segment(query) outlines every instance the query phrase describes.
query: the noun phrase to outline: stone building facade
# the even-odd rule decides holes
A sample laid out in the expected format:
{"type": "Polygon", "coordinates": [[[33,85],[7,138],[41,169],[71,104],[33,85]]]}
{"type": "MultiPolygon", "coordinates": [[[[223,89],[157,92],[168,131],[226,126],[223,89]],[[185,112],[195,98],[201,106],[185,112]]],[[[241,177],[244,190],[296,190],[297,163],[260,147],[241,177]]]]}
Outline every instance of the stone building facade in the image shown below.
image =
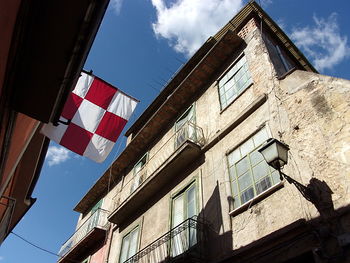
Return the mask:
{"type": "Polygon", "coordinates": [[[92,263],[145,262],[349,262],[350,226],[349,200],[350,150],[350,81],[319,74],[282,31],[256,3],[248,4],[214,36],[210,38],[188,61],[126,133],[128,138],[126,148],[77,205],[74,210],[81,213],[75,234],[62,246],[60,262],[80,261],[92,263]],[[289,145],[289,159],[282,172],[291,178],[287,181],[268,165],[258,150],[270,138],[275,138],[289,145]]]}

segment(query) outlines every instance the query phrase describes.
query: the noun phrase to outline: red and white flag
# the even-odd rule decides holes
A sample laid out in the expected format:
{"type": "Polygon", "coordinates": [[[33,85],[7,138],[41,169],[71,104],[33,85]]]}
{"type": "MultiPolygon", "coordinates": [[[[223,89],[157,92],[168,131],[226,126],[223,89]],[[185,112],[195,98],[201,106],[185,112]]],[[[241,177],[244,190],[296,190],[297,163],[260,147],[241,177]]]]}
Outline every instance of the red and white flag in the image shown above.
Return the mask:
{"type": "Polygon", "coordinates": [[[138,101],[132,98],[106,82],[95,76],[82,72],[75,88],[71,93],[64,107],[60,120],[64,122],[68,122],[68,125],[60,123],[57,127],[51,124],[44,125],[41,132],[50,139],[76,153],[87,157],[97,162],[103,162],[108,155],[135,108],[138,101]]]}

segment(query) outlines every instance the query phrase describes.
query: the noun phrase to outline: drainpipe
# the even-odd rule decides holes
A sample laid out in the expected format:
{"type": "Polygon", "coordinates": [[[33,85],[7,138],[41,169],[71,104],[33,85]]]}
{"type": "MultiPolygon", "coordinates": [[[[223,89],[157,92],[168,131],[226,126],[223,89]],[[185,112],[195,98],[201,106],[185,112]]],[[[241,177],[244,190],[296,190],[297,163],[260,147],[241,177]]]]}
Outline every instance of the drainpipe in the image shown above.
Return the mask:
{"type": "Polygon", "coordinates": [[[106,249],[104,261],[106,263],[108,263],[112,241],[113,230],[112,223],[109,226],[109,227],[107,239],[106,245],[107,251],[106,249]]]}

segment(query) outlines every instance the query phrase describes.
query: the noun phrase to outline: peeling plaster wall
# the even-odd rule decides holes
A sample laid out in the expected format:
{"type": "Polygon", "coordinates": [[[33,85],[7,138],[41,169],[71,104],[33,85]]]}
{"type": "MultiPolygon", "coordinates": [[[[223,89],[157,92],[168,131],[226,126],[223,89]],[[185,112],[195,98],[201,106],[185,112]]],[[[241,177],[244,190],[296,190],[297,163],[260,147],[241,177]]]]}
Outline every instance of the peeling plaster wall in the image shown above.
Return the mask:
{"type": "MultiPolygon", "coordinates": [[[[159,195],[147,205],[147,209],[114,230],[109,258],[109,262],[118,262],[122,238],[138,224],[141,228],[139,240],[139,248],[143,248],[170,230],[171,197],[195,179],[198,186],[198,203],[199,213],[211,223],[217,237],[211,244],[210,252],[216,260],[224,258],[235,249],[241,248],[274,232],[300,219],[309,220],[320,217],[328,218],[332,216],[335,209],[349,206],[350,144],[350,81],[325,76],[309,72],[297,70],[286,76],[283,80],[279,80],[259,31],[256,27],[251,27],[249,32],[245,32],[245,48],[235,53],[227,64],[226,69],[243,51],[247,59],[253,83],[224,110],[220,109],[218,92],[216,82],[212,83],[196,101],[196,124],[203,129],[206,142],[211,141],[260,96],[266,94],[268,100],[241,122],[202,155],[203,161],[194,163],[180,175],[181,181],[169,182],[169,189],[161,189],[159,195]],[[262,126],[266,127],[272,137],[282,140],[290,146],[289,161],[283,171],[306,187],[313,179],[317,179],[323,188],[315,188],[323,205],[321,215],[318,208],[304,198],[294,185],[284,182],[281,187],[258,202],[232,216],[228,215],[233,208],[230,202],[231,188],[227,162],[227,154],[249,137],[262,126]],[[327,199],[327,195],[331,196],[331,201],[327,199]]],[[[130,189],[126,187],[132,180],[134,171],[130,170],[124,179],[123,187],[121,180],[107,196],[108,210],[112,211],[130,194],[130,189]]],[[[150,150],[150,157],[164,149],[173,149],[173,144],[165,145],[173,136],[175,130],[171,127],[150,150]]],[[[341,227],[350,232],[350,225],[347,220],[341,218],[341,227]]],[[[162,159],[154,158],[145,168],[150,167],[152,163],[162,159]]],[[[295,249],[291,253],[297,254],[299,250],[295,249]]]]}

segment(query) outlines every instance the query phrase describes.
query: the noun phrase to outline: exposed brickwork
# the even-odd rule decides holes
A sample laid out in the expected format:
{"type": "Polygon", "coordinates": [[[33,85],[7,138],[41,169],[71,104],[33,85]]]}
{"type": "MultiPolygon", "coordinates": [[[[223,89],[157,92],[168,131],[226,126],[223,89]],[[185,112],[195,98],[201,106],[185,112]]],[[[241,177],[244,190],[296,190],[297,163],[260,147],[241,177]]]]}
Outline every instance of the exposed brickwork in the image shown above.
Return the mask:
{"type": "Polygon", "coordinates": [[[255,18],[251,18],[253,19],[250,19],[244,27],[238,32],[238,36],[239,36],[244,39],[245,39],[248,34],[258,27],[258,23],[255,18]]]}

